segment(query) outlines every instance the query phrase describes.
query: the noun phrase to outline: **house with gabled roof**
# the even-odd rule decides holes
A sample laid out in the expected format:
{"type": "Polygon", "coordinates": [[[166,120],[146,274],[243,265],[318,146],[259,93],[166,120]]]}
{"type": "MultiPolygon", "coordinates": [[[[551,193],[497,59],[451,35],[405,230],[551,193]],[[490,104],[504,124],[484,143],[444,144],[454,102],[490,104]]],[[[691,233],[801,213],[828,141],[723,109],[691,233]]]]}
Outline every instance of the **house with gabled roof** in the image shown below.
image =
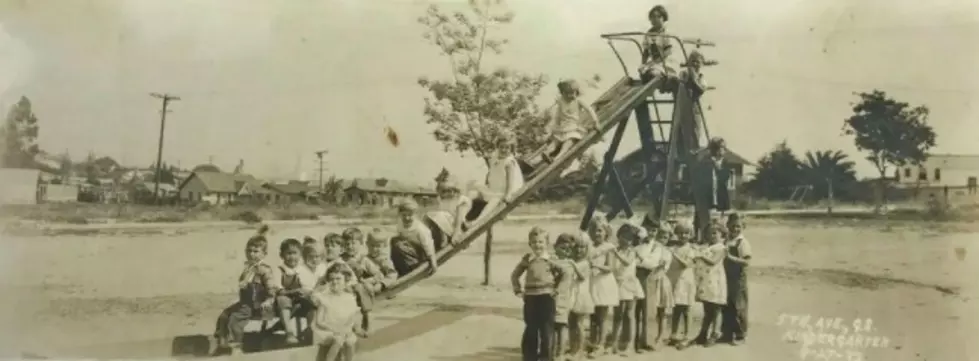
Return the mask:
{"type": "Polygon", "coordinates": [[[178,187],[178,195],[181,202],[189,203],[206,202],[216,205],[227,204],[236,201],[241,197],[253,194],[263,187],[254,185],[259,183],[253,176],[245,174],[232,174],[220,172],[204,172],[192,172],[178,187]],[[249,185],[246,192],[242,195],[242,189],[249,185]]]}
{"type": "Polygon", "coordinates": [[[357,178],[355,179],[343,182],[344,203],[356,205],[381,205],[392,206],[395,199],[402,197],[411,197],[422,203],[428,203],[436,197],[436,192],[431,188],[411,185],[395,180],[383,178],[357,178]]]}

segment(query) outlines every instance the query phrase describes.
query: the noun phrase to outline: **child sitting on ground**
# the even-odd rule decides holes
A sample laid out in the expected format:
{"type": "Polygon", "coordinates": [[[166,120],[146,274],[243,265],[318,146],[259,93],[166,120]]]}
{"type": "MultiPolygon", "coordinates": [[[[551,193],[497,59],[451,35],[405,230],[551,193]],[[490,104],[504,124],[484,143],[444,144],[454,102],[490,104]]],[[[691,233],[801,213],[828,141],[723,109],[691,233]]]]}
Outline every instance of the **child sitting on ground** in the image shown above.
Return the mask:
{"type": "Polygon", "coordinates": [[[366,256],[363,233],[356,227],[347,228],[343,233],[344,247],[343,259],[353,272],[355,276],[359,281],[352,286],[352,289],[357,298],[358,304],[362,313],[362,328],[365,332],[369,332],[370,326],[370,319],[369,315],[373,305],[374,294],[382,288],[381,279],[383,276],[382,272],[378,266],[366,256]]]}
{"type": "Polygon", "coordinates": [[[319,346],[316,361],[338,361],[342,351],[344,361],[352,361],[357,340],[357,335],[362,333],[359,323],[360,319],[360,311],[354,295],[347,291],[347,285],[351,282],[352,272],[344,263],[334,263],[327,271],[326,276],[312,294],[312,300],[317,309],[311,326],[314,344],[319,346]]]}
{"type": "Polygon", "coordinates": [[[238,301],[224,310],[219,317],[216,325],[215,336],[219,350],[229,349],[232,354],[240,353],[245,331],[245,327],[250,320],[258,314],[264,318],[273,312],[274,297],[281,287],[279,279],[273,267],[264,262],[267,255],[268,241],[263,235],[259,234],[249,239],[246,244],[245,249],[246,260],[244,269],[241,273],[238,280],[238,301]]]}
{"type": "Polygon", "coordinates": [[[312,309],[312,303],[309,297],[317,282],[312,270],[305,266],[301,260],[302,247],[298,240],[290,238],[283,241],[280,246],[280,255],[283,264],[279,266],[281,274],[281,283],[282,287],[277,296],[275,301],[281,323],[286,331],[286,344],[295,344],[299,343],[297,322],[294,322],[293,317],[296,317],[296,321],[306,316],[312,309]]]}
{"type": "Polygon", "coordinates": [[[548,110],[549,122],[547,126],[547,136],[550,140],[550,150],[545,156],[545,161],[552,162],[564,153],[571,149],[575,144],[583,139],[586,133],[585,127],[596,132],[600,130],[600,123],[597,115],[590,105],[580,99],[581,91],[580,87],[576,81],[568,79],[560,81],[557,85],[560,95],[548,110]]]}
{"type": "Polygon", "coordinates": [[[368,234],[366,243],[368,252],[367,257],[378,266],[383,276],[380,280],[381,290],[385,289],[397,281],[398,275],[390,256],[390,251],[389,240],[382,232],[379,228],[375,228],[368,234]]]}

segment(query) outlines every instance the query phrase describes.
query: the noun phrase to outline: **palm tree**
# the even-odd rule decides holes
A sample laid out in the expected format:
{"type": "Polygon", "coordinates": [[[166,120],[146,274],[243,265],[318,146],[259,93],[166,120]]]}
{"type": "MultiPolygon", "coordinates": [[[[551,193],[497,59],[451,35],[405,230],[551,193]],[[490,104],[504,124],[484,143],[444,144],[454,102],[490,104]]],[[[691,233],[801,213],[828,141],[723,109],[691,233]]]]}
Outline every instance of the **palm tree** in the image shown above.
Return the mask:
{"type": "Polygon", "coordinates": [[[844,153],[839,150],[819,150],[806,152],[801,167],[801,174],[805,182],[812,186],[813,196],[820,200],[828,197],[830,183],[833,186],[834,198],[847,199],[851,197],[856,181],[855,163],[844,153]]]}

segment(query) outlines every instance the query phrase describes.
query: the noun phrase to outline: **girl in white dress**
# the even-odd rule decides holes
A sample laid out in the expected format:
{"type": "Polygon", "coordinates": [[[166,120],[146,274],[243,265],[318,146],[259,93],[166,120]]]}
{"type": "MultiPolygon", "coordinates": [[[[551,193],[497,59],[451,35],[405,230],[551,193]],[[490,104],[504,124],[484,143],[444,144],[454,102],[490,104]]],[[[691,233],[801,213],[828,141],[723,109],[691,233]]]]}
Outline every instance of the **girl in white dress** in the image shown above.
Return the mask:
{"type": "Polygon", "coordinates": [[[494,157],[489,160],[488,169],[485,184],[470,193],[472,204],[466,216],[466,222],[474,222],[493,213],[492,211],[499,206],[505,206],[513,201],[519,191],[524,186],[525,180],[518,161],[515,157],[516,135],[505,130],[501,136],[505,139],[505,143],[494,157]]]}
{"type": "Polygon", "coordinates": [[[590,344],[589,357],[596,356],[604,351],[603,344],[607,334],[606,319],[610,309],[619,305],[619,287],[611,268],[613,261],[615,245],[611,244],[608,240],[611,234],[611,227],[603,215],[595,215],[588,226],[588,234],[592,242],[591,263],[592,267],[591,274],[591,294],[595,309],[591,316],[590,344]]]}
{"type": "Polygon", "coordinates": [[[633,319],[636,299],[641,299],[645,298],[642,286],[637,276],[637,266],[639,258],[634,246],[642,237],[640,228],[630,223],[621,225],[616,234],[618,242],[618,247],[610,253],[614,256],[612,265],[613,273],[618,286],[619,304],[614,307],[613,314],[613,326],[606,342],[606,348],[616,353],[625,354],[633,340],[632,334],[633,328],[633,319]]]}

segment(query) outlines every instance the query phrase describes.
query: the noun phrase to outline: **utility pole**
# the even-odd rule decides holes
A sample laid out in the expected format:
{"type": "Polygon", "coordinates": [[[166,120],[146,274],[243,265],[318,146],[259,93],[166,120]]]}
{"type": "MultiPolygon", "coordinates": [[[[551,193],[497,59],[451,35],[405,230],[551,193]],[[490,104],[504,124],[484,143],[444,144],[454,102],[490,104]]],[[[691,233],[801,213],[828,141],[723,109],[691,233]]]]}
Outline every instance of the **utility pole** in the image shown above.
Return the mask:
{"type": "Polygon", "coordinates": [[[317,156],[319,164],[318,173],[319,171],[319,177],[318,188],[321,195],[323,191],[323,170],[324,172],[323,156],[329,152],[326,150],[320,150],[313,153],[317,156]]]}
{"type": "Polygon", "coordinates": [[[162,100],[162,104],[160,124],[158,151],[156,163],[156,169],[154,191],[154,200],[157,204],[161,203],[159,191],[159,186],[161,179],[162,154],[165,130],[166,118],[168,111],[169,113],[168,106],[171,101],[179,101],[180,97],[166,93],[152,93],[149,95],[162,100]]]}

